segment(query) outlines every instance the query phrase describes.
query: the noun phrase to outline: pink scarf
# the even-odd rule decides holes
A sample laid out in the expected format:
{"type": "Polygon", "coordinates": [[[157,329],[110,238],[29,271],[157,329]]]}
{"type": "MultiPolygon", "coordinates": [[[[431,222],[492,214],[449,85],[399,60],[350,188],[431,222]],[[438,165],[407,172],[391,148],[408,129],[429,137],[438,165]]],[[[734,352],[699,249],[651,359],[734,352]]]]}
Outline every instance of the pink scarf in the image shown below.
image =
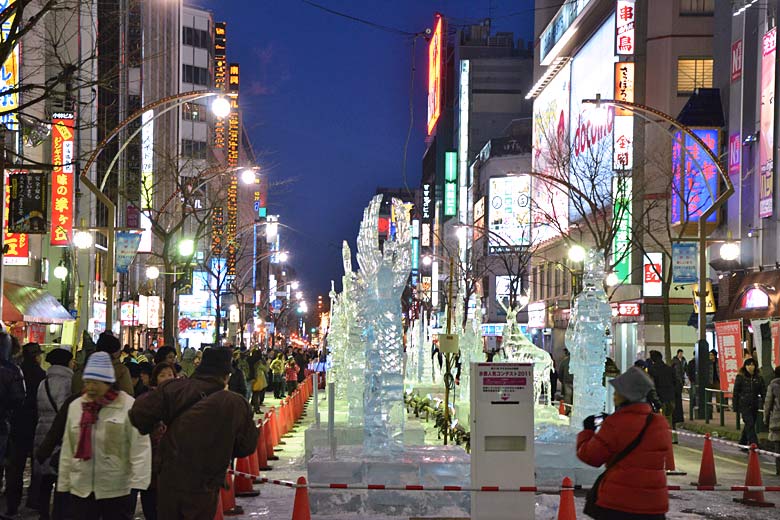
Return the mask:
{"type": "Polygon", "coordinates": [[[82,415],[80,421],[80,432],[78,446],[75,455],[76,459],[89,460],[92,458],[92,444],[91,440],[92,434],[92,428],[98,419],[99,412],[102,408],[115,400],[119,392],[113,389],[109,389],[104,396],[96,401],[84,401],[82,404],[82,415]]]}

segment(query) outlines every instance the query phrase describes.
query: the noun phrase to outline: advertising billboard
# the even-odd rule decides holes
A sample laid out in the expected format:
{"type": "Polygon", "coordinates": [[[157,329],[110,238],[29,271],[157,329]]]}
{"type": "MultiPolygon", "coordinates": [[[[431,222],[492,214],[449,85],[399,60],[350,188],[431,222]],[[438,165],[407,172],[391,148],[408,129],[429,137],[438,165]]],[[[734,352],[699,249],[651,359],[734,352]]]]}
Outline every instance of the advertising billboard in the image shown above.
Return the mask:
{"type": "Polygon", "coordinates": [[[52,156],[51,193],[51,225],[50,246],[67,246],[72,238],[73,229],[74,164],[75,141],[74,128],[74,113],[55,113],[52,118],[51,137],[52,156]]]}
{"type": "Polygon", "coordinates": [[[615,51],[619,55],[633,55],[635,50],[635,19],[636,15],[635,6],[635,0],[617,0],[616,9],[615,51]]]}
{"type": "Polygon", "coordinates": [[[777,27],[764,34],[762,47],[761,76],[761,97],[759,147],[759,173],[760,177],[759,198],[759,217],[764,218],[771,217],[773,212],[773,150],[774,114],[776,38],[777,27]]]}
{"type": "Polygon", "coordinates": [[[29,246],[28,235],[23,233],[10,233],[8,230],[10,198],[11,198],[10,179],[10,174],[26,173],[26,170],[5,170],[5,187],[3,211],[4,235],[4,243],[5,251],[3,255],[3,265],[29,265],[29,246]]]}
{"type": "MultiPolygon", "coordinates": [[[[685,225],[698,222],[700,216],[707,208],[711,206],[718,194],[719,186],[719,177],[715,163],[701,148],[692,137],[677,130],[672,141],[672,167],[673,179],[671,217],[673,226],[685,225]]],[[[708,147],[717,154],[719,150],[719,130],[715,128],[700,128],[692,130],[708,147]]],[[[708,216],[707,223],[717,223],[717,212],[708,216]]]]}
{"type": "Polygon", "coordinates": [[[489,181],[488,229],[489,233],[489,254],[497,254],[515,250],[520,247],[529,245],[531,240],[531,178],[529,174],[504,177],[493,177],[489,181]]]}
{"type": "MultiPolygon", "coordinates": [[[[2,75],[0,75],[0,123],[10,130],[15,130],[17,126],[17,112],[19,108],[19,85],[20,73],[19,69],[20,59],[19,44],[6,51],[8,53],[5,61],[2,66],[2,75]]],[[[0,11],[10,13],[7,19],[3,20],[0,30],[3,42],[9,41],[10,31],[14,24],[16,9],[12,7],[16,0],[0,0],[0,11]]],[[[17,32],[26,32],[23,24],[17,27],[17,32]]]]}
{"type": "Polygon", "coordinates": [[[658,297],[662,295],[662,286],[663,260],[663,253],[658,253],[650,252],[645,254],[643,261],[643,289],[642,293],[644,297],[658,297]]]}
{"type": "Polygon", "coordinates": [[[9,175],[10,192],[8,226],[9,233],[43,234],[47,232],[46,203],[46,175],[41,173],[22,173],[9,175]]]}
{"type": "Polygon", "coordinates": [[[615,227],[616,231],[613,239],[612,252],[612,260],[614,264],[614,272],[617,276],[620,283],[624,283],[629,279],[631,272],[631,245],[632,241],[631,230],[632,213],[631,209],[632,195],[632,178],[616,176],[613,180],[613,203],[614,209],[613,214],[617,221],[615,227]]]}
{"type": "Polygon", "coordinates": [[[455,216],[457,213],[458,173],[458,162],[457,153],[453,151],[447,151],[445,155],[444,195],[444,216],[455,216]]]}
{"type": "Polygon", "coordinates": [[[442,84],[443,66],[442,62],[444,42],[443,33],[444,20],[441,14],[436,13],[434,20],[434,29],[430,39],[429,47],[428,78],[428,103],[427,134],[431,135],[440,115],[441,107],[442,84]]]}
{"type": "MultiPolygon", "coordinates": [[[[571,185],[585,193],[593,194],[593,200],[610,200],[612,184],[614,124],[615,106],[598,107],[592,104],[583,104],[582,99],[594,99],[599,94],[614,92],[615,86],[615,61],[614,53],[615,35],[615,17],[609,17],[575,56],[572,61],[571,70],[571,123],[570,127],[571,153],[569,180],[571,185]]],[[[578,219],[590,213],[590,204],[573,201],[570,205],[571,219],[578,219]]]]}
{"type": "MultiPolygon", "coordinates": [[[[558,154],[567,152],[568,143],[571,78],[571,66],[566,64],[534,101],[533,116],[533,131],[532,164],[533,171],[555,178],[561,177],[567,173],[556,171],[556,165],[561,163],[555,159],[558,154]]],[[[532,184],[533,194],[533,242],[538,243],[555,237],[568,228],[568,197],[562,189],[551,181],[536,178],[532,184]]]]}

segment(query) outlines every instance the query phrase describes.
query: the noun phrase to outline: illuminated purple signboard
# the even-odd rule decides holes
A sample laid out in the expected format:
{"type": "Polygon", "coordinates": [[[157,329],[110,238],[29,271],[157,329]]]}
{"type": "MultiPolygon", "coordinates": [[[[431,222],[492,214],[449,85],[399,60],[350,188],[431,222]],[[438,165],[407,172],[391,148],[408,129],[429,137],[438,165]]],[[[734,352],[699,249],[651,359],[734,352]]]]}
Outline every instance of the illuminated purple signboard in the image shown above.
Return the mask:
{"type": "MultiPolygon", "coordinates": [[[[678,131],[675,135],[672,146],[672,168],[674,182],[673,186],[671,215],[672,219],[672,225],[684,225],[688,223],[696,223],[703,212],[712,205],[714,198],[718,196],[719,178],[716,165],[709,156],[696,142],[693,138],[678,131]]],[[[699,128],[692,131],[717,155],[719,151],[719,130],[714,128],[699,128]]],[[[707,223],[716,223],[718,216],[716,212],[707,217],[707,223]]]]}

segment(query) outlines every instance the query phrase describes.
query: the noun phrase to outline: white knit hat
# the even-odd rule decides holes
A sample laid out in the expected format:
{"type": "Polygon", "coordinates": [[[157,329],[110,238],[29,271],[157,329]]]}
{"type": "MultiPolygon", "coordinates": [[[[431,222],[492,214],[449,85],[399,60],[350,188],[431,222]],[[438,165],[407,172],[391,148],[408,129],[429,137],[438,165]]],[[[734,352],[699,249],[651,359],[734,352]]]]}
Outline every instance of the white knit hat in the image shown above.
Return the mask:
{"type": "Polygon", "coordinates": [[[115,373],[110,355],[105,352],[94,352],[89,358],[86,364],[83,375],[83,380],[90,380],[101,381],[107,383],[113,383],[116,382],[115,373]]]}

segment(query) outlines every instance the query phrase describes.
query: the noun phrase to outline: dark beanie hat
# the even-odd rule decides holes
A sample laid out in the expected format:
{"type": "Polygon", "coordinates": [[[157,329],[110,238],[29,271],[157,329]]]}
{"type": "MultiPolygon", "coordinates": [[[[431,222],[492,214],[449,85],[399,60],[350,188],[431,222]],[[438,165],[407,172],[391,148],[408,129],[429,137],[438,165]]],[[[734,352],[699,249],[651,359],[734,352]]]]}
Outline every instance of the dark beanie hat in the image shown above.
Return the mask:
{"type": "Polygon", "coordinates": [[[46,357],[46,362],[51,365],[68,366],[72,358],[72,354],[69,350],[62,348],[55,348],[48,353],[46,357]]]}
{"type": "Polygon", "coordinates": [[[141,373],[141,367],[136,363],[130,363],[127,367],[131,377],[135,378],[140,377],[141,373]]]}
{"type": "Polygon", "coordinates": [[[167,346],[161,346],[157,351],[154,356],[154,360],[155,364],[157,364],[165,361],[167,356],[171,353],[176,353],[176,351],[173,347],[167,346]]]}
{"type": "Polygon", "coordinates": [[[104,332],[99,335],[99,337],[96,346],[96,351],[100,351],[110,353],[108,354],[113,354],[119,351],[121,347],[119,339],[112,335],[104,332]]]}
{"type": "Polygon", "coordinates": [[[195,375],[201,375],[224,376],[230,373],[232,369],[231,365],[232,355],[230,349],[224,348],[208,348],[203,351],[202,361],[195,371],[195,375]]]}
{"type": "Polygon", "coordinates": [[[151,375],[153,371],[153,367],[152,364],[146,361],[142,361],[144,362],[138,363],[139,370],[140,368],[140,373],[145,373],[151,375]]]}

